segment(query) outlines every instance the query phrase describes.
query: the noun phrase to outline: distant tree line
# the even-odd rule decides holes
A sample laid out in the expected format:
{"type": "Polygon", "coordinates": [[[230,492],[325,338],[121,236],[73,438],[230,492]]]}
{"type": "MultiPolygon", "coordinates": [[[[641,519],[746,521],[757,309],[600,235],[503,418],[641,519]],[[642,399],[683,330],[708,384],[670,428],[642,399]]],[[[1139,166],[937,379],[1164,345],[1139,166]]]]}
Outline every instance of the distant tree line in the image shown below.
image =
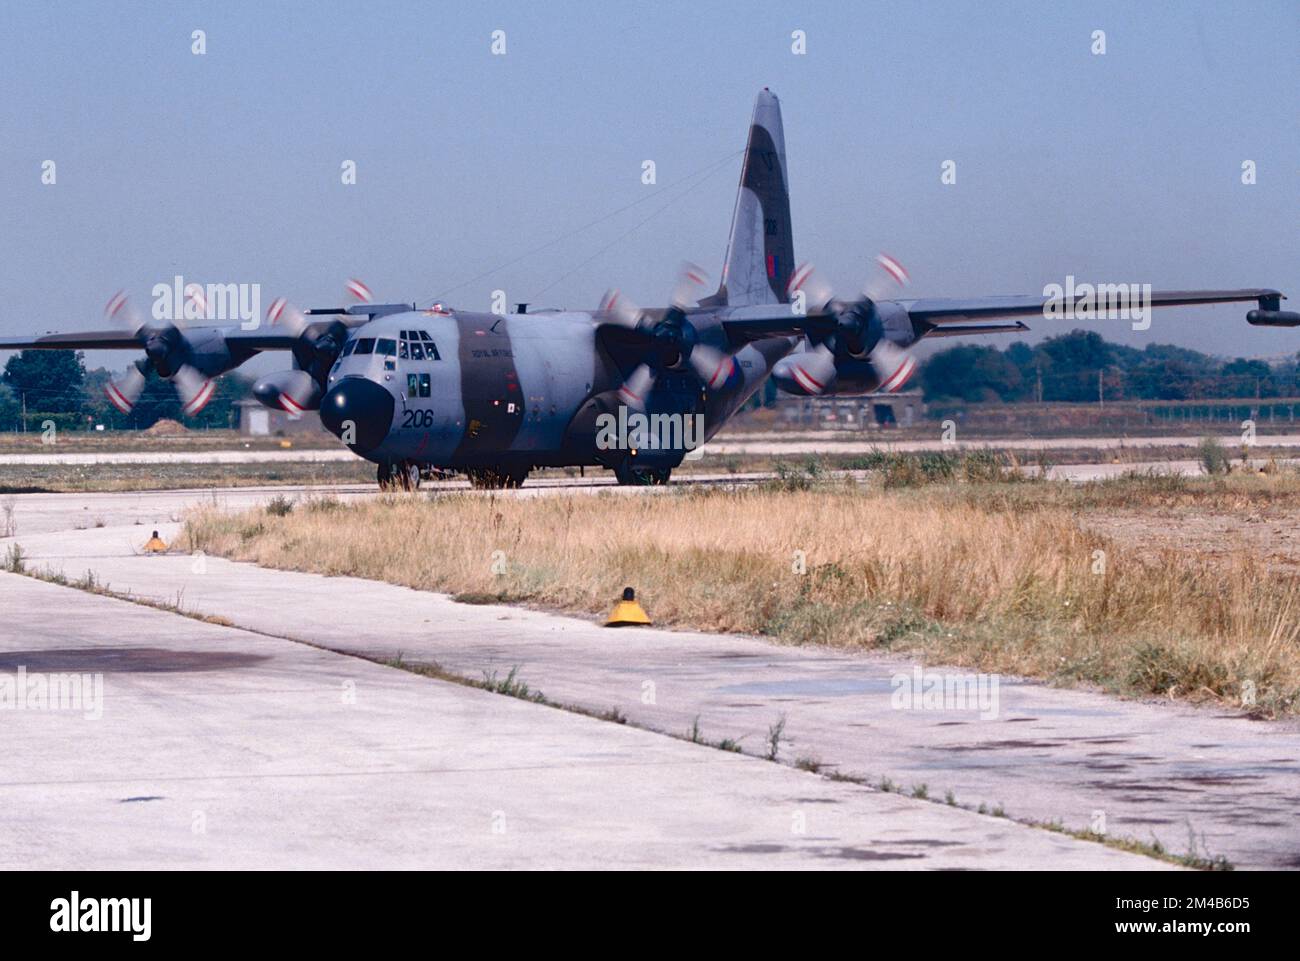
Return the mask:
{"type": "Polygon", "coordinates": [[[1202,399],[1295,397],[1299,394],[1297,358],[1274,364],[1240,358],[1227,361],[1187,348],[1157,343],[1139,349],[1110,342],[1094,331],[1076,330],[1044,340],[1033,348],[1020,340],[1003,348],[965,343],[936,353],[923,363],[919,377],[926,401],[939,404],[989,402],[1096,402],[1100,395],[1106,400],[1198,400],[1202,399]]]}
{"type": "Polygon", "coordinates": [[[150,370],[145,387],[131,414],[121,414],[109,401],[103,389],[115,374],[103,368],[86,371],[83,353],[71,351],[25,350],[9,358],[0,377],[0,431],[23,430],[24,414],[27,431],[38,431],[45,421],[53,421],[60,430],[88,430],[102,423],[106,429],[146,429],[161,419],[175,419],[191,427],[223,428],[238,426],[236,401],[251,395],[248,381],[233,374],[217,378],[213,399],[196,417],[184,416],[174,386],[150,370]]]}
{"type": "MultiPolygon", "coordinates": [[[[937,352],[922,364],[919,379],[926,402],[940,404],[992,402],[1096,402],[1100,395],[1106,400],[1180,400],[1300,397],[1300,365],[1294,357],[1278,364],[1240,358],[1227,361],[1181,346],[1154,344],[1138,349],[1110,342],[1094,331],[1077,330],[1047,339],[1032,347],[1020,340],[1003,348],[966,343],[937,352]]],[[[236,401],[251,396],[249,381],[233,373],[217,379],[213,399],[197,417],[185,418],[173,386],[150,370],[146,386],[131,415],[122,415],[108,400],[103,389],[114,374],[103,368],[86,371],[82,352],[25,350],[8,358],[0,382],[0,431],[20,430],[25,407],[27,430],[39,430],[43,421],[52,420],[62,429],[92,429],[99,423],[110,429],[144,429],[165,418],[179,420],[193,427],[237,427],[236,401]]],[[[750,402],[754,407],[774,405],[777,387],[771,380],[750,402]]]]}

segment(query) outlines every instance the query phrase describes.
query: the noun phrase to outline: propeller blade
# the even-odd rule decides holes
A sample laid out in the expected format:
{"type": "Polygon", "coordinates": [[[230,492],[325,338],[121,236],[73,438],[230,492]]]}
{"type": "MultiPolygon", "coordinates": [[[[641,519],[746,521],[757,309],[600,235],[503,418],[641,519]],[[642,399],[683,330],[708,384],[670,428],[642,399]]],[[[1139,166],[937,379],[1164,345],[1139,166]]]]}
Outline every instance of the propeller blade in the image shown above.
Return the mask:
{"type": "Polygon", "coordinates": [[[124,373],[110,380],[105,386],[105,394],[113,405],[123,414],[130,414],[138,400],[146,384],[147,361],[140,359],[129,365],[124,373]]]}
{"type": "Polygon", "coordinates": [[[200,412],[211,399],[215,388],[213,381],[188,364],[180,367],[170,379],[176,388],[182,402],[182,410],[188,416],[193,416],[200,412]]]}
{"type": "Polygon", "coordinates": [[[203,286],[195,282],[185,284],[184,291],[184,304],[176,321],[202,320],[207,318],[207,310],[206,293],[203,286]]]}
{"type": "Polygon", "coordinates": [[[864,287],[863,295],[874,301],[891,298],[898,295],[910,282],[910,276],[901,263],[891,256],[882,252],[875,259],[872,275],[864,287]]]}
{"type": "Polygon", "coordinates": [[[616,323],[629,328],[635,328],[639,326],[642,314],[640,308],[627,298],[618,289],[610,289],[604,296],[598,310],[616,323]]]}
{"type": "MultiPolygon", "coordinates": [[[[185,414],[191,416],[200,412],[212,398],[215,388],[211,379],[182,360],[188,353],[184,334],[175,322],[169,322],[161,327],[148,327],[123,291],[119,291],[106,303],[105,314],[109,319],[140,335],[147,358],[136,362],[122,375],[109,382],[105,388],[109,400],[123,413],[131,413],[146,383],[146,372],[151,365],[160,375],[175,369],[169,378],[176,388],[185,414]]],[[[185,287],[185,304],[181,311],[184,315],[205,316],[207,308],[203,288],[195,283],[185,287]]]]}
{"type": "Polygon", "coordinates": [[[736,368],[734,357],[705,344],[696,344],[690,353],[689,362],[694,371],[710,390],[720,390],[730,379],[736,368]]]}
{"type": "Polygon", "coordinates": [[[308,370],[294,369],[275,372],[257,381],[252,389],[256,399],[265,406],[274,409],[278,408],[292,415],[300,415],[305,411],[318,409],[324,387],[308,370]]]}
{"type": "Polygon", "coordinates": [[[107,319],[120,326],[133,332],[139,332],[145,325],[144,320],[124,290],[119,290],[106,304],[104,312],[107,319]]]}
{"type": "Polygon", "coordinates": [[[276,297],[266,311],[266,318],[270,326],[281,326],[294,336],[299,336],[307,326],[308,321],[301,311],[282,297],[276,297]]]}
{"type": "Polygon", "coordinates": [[[680,268],[675,284],[670,305],[663,317],[651,326],[647,326],[643,312],[616,289],[608,290],[600,305],[600,313],[613,322],[631,329],[641,329],[653,337],[649,346],[649,359],[638,366],[619,389],[618,394],[621,403],[638,410],[644,410],[647,398],[655,383],[658,368],[665,364],[677,365],[684,356],[698,376],[713,390],[725,385],[735,369],[733,359],[714,348],[696,343],[696,332],[690,328],[684,311],[696,302],[695,291],[708,282],[707,274],[695,264],[685,263],[680,268]]]}
{"type": "Polygon", "coordinates": [[[913,356],[887,339],[881,338],[868,356],[868,360],[880,380],[879,391],[889,393],[899,391],[917,370],[917,362],[913,356]]]}
{"type": "MultiPolygon", "coordinates": [[[[148,359],[142,358],[129,365],[125,371],[105,384],[105,394],[114,407],[124,414],[131,414],[147,382],[148,359]]],[[[104,313],[109,321],[138,335],[146,329],[145,321],[129,298],[125,290],[119,290],[106,303],[104,313]]]]}
{"type": "Polygon", "coordinates": [[[652,368],[647,363],[642,363],[632,373],[618,391],[618,397],[626,406],[644,411],[647,398],[655,383],[656,375],[652,368]]]}
{"type": "Polygon", "coordinates": [[[792,301],[801,290],[804,296],[804,304],[808,313],[819,313],[834,300],[834,293],[830,284],[823,275],[819,274],[811,263],[803,263],[792,274],[788,292],[792,301]]]}
{"type": "Polygon", "coordinates": [[[671,305],[680,309],[684,309],[695,304],[697,299],[693,294],[697,289],[703,287],[707,283],[708,275],[703,269],[689,262],[684,262],[680,267],[672,295],[671,305]]]}
{"type": "Polygon", "coordinates": [[[369,287],[362,281],[355,278],[350,278],[345,285],[345,290],[346,294],[359,303],[366,304],[371,303],[373,299],[373,295],[369,287]]]}
{"type": "Polygon", "coordinates": [[[837,375],[834,353],[825,342],[814,348],[791,356],[791,374],[797,383],[810,395],[821,394],[831,385],[837,375]]]}

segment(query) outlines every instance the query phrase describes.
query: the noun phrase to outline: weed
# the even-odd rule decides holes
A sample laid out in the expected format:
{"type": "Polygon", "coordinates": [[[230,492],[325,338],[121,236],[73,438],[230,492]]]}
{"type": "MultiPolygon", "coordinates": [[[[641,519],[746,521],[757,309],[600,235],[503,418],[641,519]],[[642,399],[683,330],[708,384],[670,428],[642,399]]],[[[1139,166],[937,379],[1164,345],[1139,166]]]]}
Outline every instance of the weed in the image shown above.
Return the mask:
{"type": "Polygon", "coordinates": [[[766,758],[771,761],[775,761],[778,756],[782,737],[786,722],[785,716],[783,714],[774,724],[769,727],[768,735],[767,739],[768,747],[766,758]]]}
{"type": "Polygon", "coordinates": [[[265,506],[265,511],[268,515],[278,517],[285,517],[292,513],[295,505],[293,500],[283,495],[276,495],[269,500],[265,506]]]}
{"type": "Polygon", "coordinates": [[[1218,440],[1213,437],[1207,436],[1201,440],[1198,449],[1198,456],[1204,473],[1213,476],[1228,474],[1231,468],[1229,455],[1218,440]]]}

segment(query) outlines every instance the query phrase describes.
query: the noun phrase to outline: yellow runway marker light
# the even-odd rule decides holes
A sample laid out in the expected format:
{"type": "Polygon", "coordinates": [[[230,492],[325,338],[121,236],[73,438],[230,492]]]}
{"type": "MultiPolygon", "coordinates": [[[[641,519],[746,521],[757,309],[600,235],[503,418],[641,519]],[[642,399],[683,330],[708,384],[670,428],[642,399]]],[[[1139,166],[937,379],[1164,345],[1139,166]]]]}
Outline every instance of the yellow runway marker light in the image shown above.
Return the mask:
{"type": "Polygon", "coordinates": [[[633,587],[626,587],[623,592],[622,598],[615,606],[605,626],[609,627],[622,626],[651,625],[651,621],[642,607],[635,597],[635,593],[633,587]]]}

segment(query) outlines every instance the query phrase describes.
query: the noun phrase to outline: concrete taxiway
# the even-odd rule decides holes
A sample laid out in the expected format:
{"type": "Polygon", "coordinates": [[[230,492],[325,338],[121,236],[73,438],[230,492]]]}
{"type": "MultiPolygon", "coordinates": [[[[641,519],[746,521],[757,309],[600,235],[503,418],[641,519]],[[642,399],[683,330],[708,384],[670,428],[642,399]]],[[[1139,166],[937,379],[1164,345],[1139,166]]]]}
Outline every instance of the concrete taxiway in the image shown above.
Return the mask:
{"type": "MultiPolygon", "coordinates": [[[[582,620],[511,608],[458,605],[447,598],[374,582],[266,570],[213,558],[139,556],[139,543],[154,526],[170,538],[183,505],[212,495],[176,492],[149,495],[93,495],[128,503],[121,525],[75,529],[84,516],[78,495],[64,495],[62,513],[49,494],[19,498],[19,538],[33,566],[61,570],[74,579],[91,570],[101,584],[225,619],[262,635],[233,631],[250,650],[292,637],[326,649],[382,660],[400,656],[474,678],[518,667],[522,680],[554,701],[601,712],[612,710],[650,730],[683,735],[695,722],[708,741],[736,740],[747,753],[764,754],[770,727],[785,718],[780,758],[927,792],[1019,818],[1085,829],[1102,825],[1112,835],[1159,841],[1168,849],[1228,858],[1240,867],[1300,867],[1300,835],[1294,828],[1300,791],[1300,733],[1294,727],[1168,705],[1143,704],[1001,678],[997,715],[983,720],[975,711],[894,710],[891,679],[914,669],[910,661],[775,646],[756,639],[653,630],[609,631],[582,620]]],[[[83,636],[100,646],[138,642],[139,637],[108,613],[83,636]]],[[[628,727],[587,719],[616,741],[628,727]]],[[[755,759],[751,762],[821,783],[825,780],[755,759]]],[[[771,853],[793,856],[785,837],[760,843],[781,846],[771,853]]],[[[238,507],[270,493],[238,491],[238,507]]],[[[946,812],[952,809],[907,799],[906,803],[946,812]]],[[[93,598],[117,612],[124,602],[93,598]]],[[[530,703],[532,711],[563,713],[530,703]]]]}
{"type": "Polygon", "coordinates": [[[102,696],[59,711],[36,701],[3,709],[7,748],[0,762],[0,868],[9,869],[253,868],[1041,868],[1148,869],[1161,863],[1008,821],[830,781],[776,764],[294,643],[1,572],[5,630],[0,635],[0,676],[102,675],[102,696]]]}
{"type": "Polygon", "coordinates": [[[1067,867],[1122,869],[1161,867],[1157,862],[1010,822],[838,784],[778,765],[284,641],[2,573],[6,630],[0,641],[0,673],[103,673],[102,713],[31,708],[4,710],[6,749],[0,763],[0,864],[5,869],[249,868],[998,868],[1067,867]]]}

